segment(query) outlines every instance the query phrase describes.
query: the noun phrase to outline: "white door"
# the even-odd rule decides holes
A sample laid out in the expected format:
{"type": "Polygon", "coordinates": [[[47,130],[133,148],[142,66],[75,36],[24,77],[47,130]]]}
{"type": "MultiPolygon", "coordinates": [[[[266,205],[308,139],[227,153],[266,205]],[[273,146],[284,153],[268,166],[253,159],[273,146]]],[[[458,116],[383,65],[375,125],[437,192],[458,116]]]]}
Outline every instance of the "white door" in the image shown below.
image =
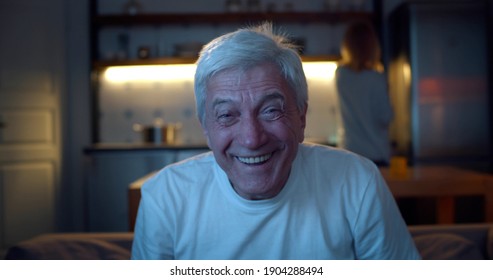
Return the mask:
{"type": "Polygon", "coordinates": [[[54,231],[56,196],[59,179],[61,136],[60,129],[60,98],[63,87],[64,36],[63,0],[1,0],[0,5],[0,249],[4,249],[22,240],[44,233],[54,231]]]}

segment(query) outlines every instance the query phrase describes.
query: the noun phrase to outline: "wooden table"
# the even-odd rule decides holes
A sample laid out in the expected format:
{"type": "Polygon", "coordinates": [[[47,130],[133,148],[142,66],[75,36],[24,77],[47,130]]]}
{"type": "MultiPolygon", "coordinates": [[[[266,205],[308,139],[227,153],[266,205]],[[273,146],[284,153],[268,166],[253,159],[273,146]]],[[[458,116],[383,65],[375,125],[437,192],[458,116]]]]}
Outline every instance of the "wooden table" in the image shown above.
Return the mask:
{"type": "Polygon", "coordinates": [[[493,175],[478,172],[465,169],[447,166],[418,166],[407,168],[407,174],[396,174],[389,168],[379,168],[395,198],[422,197],[433,197],[437,198],[436,212],[437,214],[437,223],[444,224],[454,223],[454,215],[455,211],[454,198],[462,196],[483,196],[485,203],[484,209],[485,213],[485,222],[493,222],[493,175]]]}

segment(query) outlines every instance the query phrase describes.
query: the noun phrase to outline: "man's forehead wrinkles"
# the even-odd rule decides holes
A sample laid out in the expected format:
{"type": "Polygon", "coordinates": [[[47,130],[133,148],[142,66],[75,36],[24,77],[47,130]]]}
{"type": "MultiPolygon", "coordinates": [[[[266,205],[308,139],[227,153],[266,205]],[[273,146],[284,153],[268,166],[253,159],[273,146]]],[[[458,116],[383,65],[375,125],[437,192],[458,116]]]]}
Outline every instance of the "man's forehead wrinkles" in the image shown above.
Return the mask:
{"type": "Polygon", "coordinates": [[[232,103],[234,103],[233,99],[229,98],[218,97],[213,100],[212,107],[214,108],[223,104],[232,103]]]}
{"type": "MultiPolygon", "coordinates": [[[[255,104],[260,105],[270,101],[277,100],[284,102],[285,98],[283,94],[276,90],[277,91],[266,92],[268,93],[262,94],[254,95],[252,99],[255,104]]],[[[217,96],[213,99],[212,103],[212,107],[215,108],[219,106],[224,104],[241,103],[241,98],[236,98],[236,99],[229,96],[217,96]]]]}

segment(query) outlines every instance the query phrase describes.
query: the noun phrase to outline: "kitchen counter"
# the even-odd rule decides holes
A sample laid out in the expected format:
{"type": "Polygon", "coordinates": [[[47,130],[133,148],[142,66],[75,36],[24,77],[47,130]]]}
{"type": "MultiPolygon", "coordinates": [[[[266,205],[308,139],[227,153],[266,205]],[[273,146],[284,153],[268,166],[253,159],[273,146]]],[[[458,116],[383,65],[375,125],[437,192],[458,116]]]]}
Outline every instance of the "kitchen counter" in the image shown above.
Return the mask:
{"type": "MultiPolygon", "coordinates": [[[[161,151],[194,150],[209,150],[208,144],[204,143],[199,143],[185,144],[181,143],[173,144],[169,144],[161,143],[163,144],[145,143],[97,143],[99,144],[94,144],[85,148],[84,151],[85,154],[91,154],[103,152],[116,152],[139,151],[161,151]]],[[[333,143],[328,143],[326,139],[316,138],[308,138],[304,141],[317,144],[331,146],[337,146],[333,143]]]]}
{"type": "Polygon", "coordinates": [[[392,168],[379,168],[388,185],[395,198],[407,198],[432,197],[436,199],[436,217],[437,223],[444,224],[449,224],[454,223],[455,203],[454,198],[472,196],[480,196],[484,198],[484,206],[485,222],[493,222],[493,175],[485,173],[450,166],[440,165],[422,165],[418,166],[407,167],[404,173],[400,172],[393,172],[392,168]]]}
{"type": "Polygon", "coordinates": [[[91,154],[103,152],[120,152],[143,151],[166,151],[189,150],[208,150],[209,148],[206,143],[183,144],[179,143],[175,144],[171,144],[137,143],[97,143],[99,144],[94,144],[85,148],[84,151],[85,154],[91,154]]]}

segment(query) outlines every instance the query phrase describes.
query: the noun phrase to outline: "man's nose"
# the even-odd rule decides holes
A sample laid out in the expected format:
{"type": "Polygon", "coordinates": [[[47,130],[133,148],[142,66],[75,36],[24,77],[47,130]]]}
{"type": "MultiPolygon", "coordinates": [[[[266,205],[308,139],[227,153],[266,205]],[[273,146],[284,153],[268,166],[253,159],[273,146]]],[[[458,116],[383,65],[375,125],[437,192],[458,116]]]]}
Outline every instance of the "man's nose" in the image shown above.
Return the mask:
{"type": "Polygon", "coordinates": [[[248,117],[241,120],[240,130],[238,135],[240,143],[244,146],[253,149],[259,147],[263,142],[265,138],[265,130],[261,121],[254,117],[248,117]]]}

